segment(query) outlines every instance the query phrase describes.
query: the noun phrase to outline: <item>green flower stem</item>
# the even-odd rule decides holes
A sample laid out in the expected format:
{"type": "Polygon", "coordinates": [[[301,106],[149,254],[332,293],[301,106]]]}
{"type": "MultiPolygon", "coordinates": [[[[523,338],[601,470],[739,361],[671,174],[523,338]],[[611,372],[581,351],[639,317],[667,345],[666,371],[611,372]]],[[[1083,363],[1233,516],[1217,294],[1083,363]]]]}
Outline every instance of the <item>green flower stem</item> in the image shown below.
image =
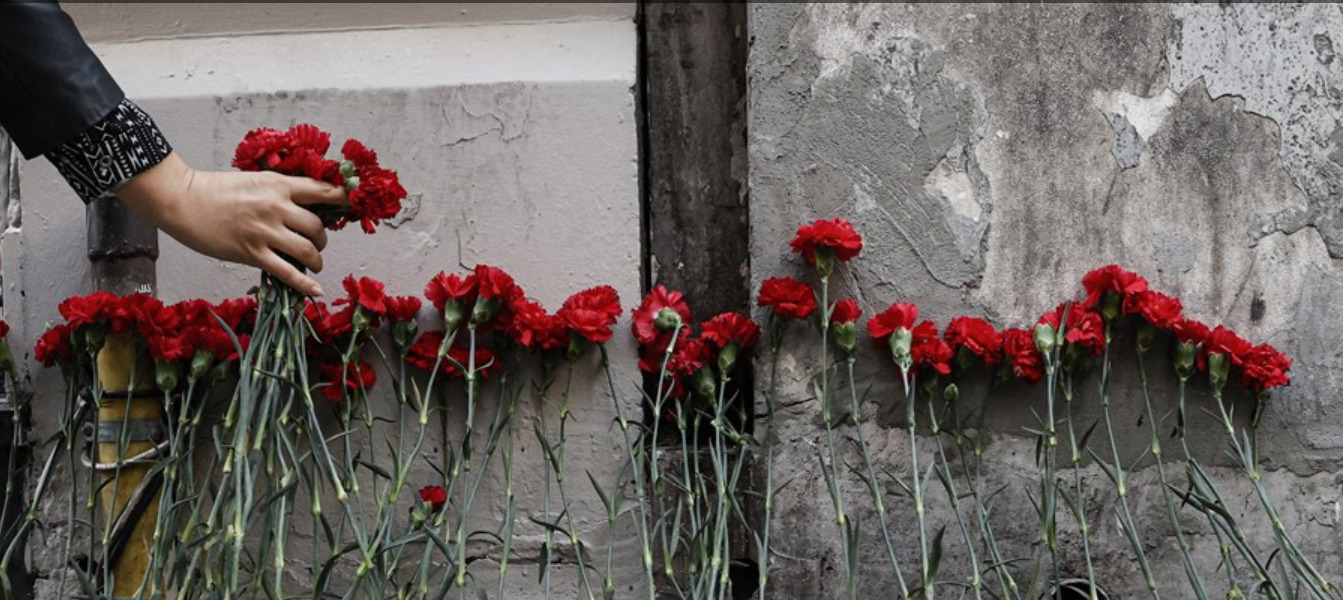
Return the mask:
{"type": "MultiPolygon", "coordinates": [[[[1056,583],[1061,580],[1058,553],[1058,542],[1056,525],[1057,493],[1056,471],[1058,438],[1056,433],[1055,396],[1058,383],[1058,348],[1042,355],[1045,363],[1046,395],[1046,416],[1039,434],[1037,456],[1042,455],[1044,466],[1040,476],[1041,495],[1040,512],[1041,530],[1036,544],[1042,544],[1049,554],[1053,577],[1052,582],[1056,583]]],[[[1034,572],[1026,597],[1035,599],[1042,587],[1041,580],[1044,562],[1037,557],[1034,572]]],[[[1057,586],[1054,593],[1057,598],[1057,586]]]]}
{"type": "Polygon", "coordinates": [[[1335,598],[1337,594],[1332,585],[1301,552],[1289,535],[1262,481],[1262,474],[1259,468],[1257,450],[1250,436],[1251,431],[1246,433],[1243,441],[1237,436],[1231,411],[1227,407],[1223,399],[1221,385],[1213,384],[1213,399],[1218,408],[1225,431],[1230,439],[1233,451],[1242,464],[1247,477],[1254,487],[1260,503],[1271,522],[1276,544],[1295,572],[1319,598],[1335,598]]]}
{"type": "Polygon", "coordinates": [[[605,345],[599,345],[602,366],[617,416],[617,422],[620,427],[629,466],[634,483],[639,538],[642,552],[641,561],[644,570],[647,600],[656,600],[656,585],[653,572],[653,561],[649,523],[647,488],[644,478],[646,454],[641,442],[644,438],[636,432],[633,442],[630,436],[630,423],[624,414],[614,382],[605,345]]]}
{"type": "MultiPolygon", "coordinates": [[[[1188,416],[1186,409],[1187,386],[1189,378],[1187,374],[1179,374],[1177,414],[1177,432],[1186,465],[1186,476],[1192,488],[1198,479],[1199,467],[1191,452],[1186,435],[1188,416]]],[[[1228,590],[1240,590],[1235,575],[1238,570],[1231,549],[1231,545],[1223,535],[1223,531],[1213,513],[1205,512],[1218,543],[1224,571],[1228,580],[1228,590]]],[[[1255,568],[1254,572],[1271,599],[1278,599],[1276,589],[1261,568],[1255,568]]],[[[1250,564],[1259,565],[1257,558],[1249,558],[1250,564]]],[[[1220,503],[1220,497],[1216,500],[1220,503]]]]}
{"type": "Polygon", "coordinates": [[[766,408],[765,430],[763,436],[765,443],[765,465],[766,477],[764,493],[764,513],[761,525],[762,537],[757,553],[758,580],[757,585],[757,600],[764,600],[769,578],[769,571],[771,564],[770,546],[774,500],[774,456],[775,422],[777,406],[778,369],[783,334],[788,322],[771,315],[770,320],[770,347],[771,353],[770,384],[765,396],[766,408]]]}
{"type": "Polygon", "coordinates": [[[1129,502],[1129,484],[1126,470],[1118,450],[1111,417],[1109,387],[1112,362],[1110,357],[1111,335],[1111,323],[1106,323],[1105,328],[1105,346],[1103,354],[1100,388],[1102,415],[1111,454],[1112,464],[1110,474],[1116,487],[1119,501],[1119,513],[1120,521],[1143,576],[1149,594],[1156,600],[1160,598],[1157,583],[1153,575],[1144,550],[1137,525],[1133,518],[1129,502]]]}
{"type": "Polygon", "coordinates": [[[657,536],[662,552],[664,574],[673,585],[677,585],[673,563],[674,552],[673,542],[668,535],[668,515],[671,511],[665,507],[666,492],[657,451],[660,429],[668,394],[674,382],[669,377],[668,365],[672,356],[683,326],[678,324],[671,333],[670,340],[662,358],[652,405],[653,416],[652,423],[652,435],[649,444],[649,474],[657,531],[657,536]]]}
{"type": "Polygon", "coordinates": [[[901,364],[900,368],[902,385],[905,393],[906,413],[906,426],[910,442],[912,486],[911,486],[916,518],[918,524],[921,574],[921,587],[925,598],[930,600],[935,597],[936,590],[931,565],[927,532],[925,497],[923,491],[923,479],[919,465],[917,441],[916,397],[914,375],[906,364],[901,364]]]}
{"type": "Polygon", "coordinates": [[[901,598],[909,598],[910,594],[907,583],[898,559],[888,523],[886,521],[885,491],[876,474],[862,427],[861,407],[856,390],[857,381],[854,374],[855,357],[849,356],[846,361],[851,393],[851,401],[850,414],[857,436],[865,470],[868,490],[874,504],[887,555],[899,586],[901,598]]]}
{"type": "Polygon", "coordinates": [[[1070,460],[1074,477],[1073,488],[1072,512],[1080,532],[1088,586],[1088,599],[1098,600],[1098,594],[1091,547],[1091,532],[1086,516],[1087,509],[1086,490],[1081,474],[1081,463],[1083,455],[1076,432],[1073,410],[1073,401],[1074,397],[1071,373],[1065,372],[1063,379],[1063,389],[1070,453],[1070,460]]]}
{"type": "MultiPolygon", "coordinates": [[[[992,527],[988,508],[981,492],[983,479],[981,472],[982,456],[982,448],[978,437],[971,439],[965,434],[956,403],[952,403],[950,407],[953,433],[963,471],[973,474],[970,492],[975,507],[977,524],[994,571],[997,575],[1002,594],[1000,598],[1020,600],[1021,596],[1018,585],[1012,575],[1007,561],[999,548],[992,527]],[[967,454],[973,457],[973,465],[968,464],[967,454]],[[971,446],[967,453],[966,445],[971,446]]],[[[987,404],[987,395],[981,409],[981,415],[987,404]]]]}
{"type": "MultiPolygon", "coordinates": [[[[936,443],[936,458],[937,466],[941,471],[941,480],[956,518],[962,539],[966,546],[971,570],[971,579],[969,587],[976,599],[983,599],[983,589],[982,570],[975,548],[976,544],[965,519],[959,508],[959,502],[962,497],[958,492],[942,438],[943,431],[937,418],[932,395],[928,399],[929,416],[933,437],[936,443]]],[[[948,400],[948,405],[954,405],[955,400],[948,400]]],[[[949,406],[948,410],[955,410],[949,406]]]]}
{"type": "Polygon", "coordinates": [[[589,600],[594,600],[593,590],[587,574],[587,566],[583,555],[584,549],[578,534],[577,524],[573,516],[565,482],[566,463],[565,458],[567,424],[571,416],[569,401],[574,369],[571,361],[567,367],[565,386],[561,399],[559,423],[559,441],[553,455],[555,462],[551,463],[554,470],[556,483],[560,496],[562,511],[567,523],[570,544],[575,553],[583,589],[589,600]]]}
{"type": "Polygon", "coordinates": [[[1150,449],[1156,465],[1167,516],[1175,534],[1177,544],[1180,549],[1186,576],[1195,595],[1198,600],[1208,600],[1204,584],[1191,555],[1191,547],[1185,535],[1184,530],[1166,472],[1163,449],[1161,442],[1161,430],[1165,419],[1158,420],[1150,395],[1149,381],[1145,366],[1145,349],[1139,346],[1137,354],[1140,382],[1151,436],[1150,449]]]}
{"type": "Polygon", "coordinates": [[[851,530],[850,521],[845,510],[843,499],[839,484],[840,473],[834,439],[834,419],[829,378],[831,366],[829,362],[828,343],[829,322],[832,310],[828,301],[828,274],[823,272],[820,278],[820,292],[821,368],[819,376],[818,398],[825,431],[826,449],[829,459],[828,466],[824,458],[820,461],[827,480],[841,542],[845,568],[845,592],[847,600],[855,600],[857,596],[857,575],[855,567],[855,558],[852,554],[851,530]]]}

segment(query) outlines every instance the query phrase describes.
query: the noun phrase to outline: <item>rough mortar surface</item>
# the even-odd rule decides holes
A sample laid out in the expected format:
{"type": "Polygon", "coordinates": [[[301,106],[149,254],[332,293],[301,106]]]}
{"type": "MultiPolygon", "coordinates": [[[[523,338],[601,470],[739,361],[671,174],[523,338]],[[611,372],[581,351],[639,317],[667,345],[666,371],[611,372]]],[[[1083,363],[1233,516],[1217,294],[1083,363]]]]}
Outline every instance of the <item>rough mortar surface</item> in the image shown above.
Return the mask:
{"type": "MultiPolygon", "coordinates": [[[[912,301],[941,326],[958,313],[987,317],[1000,327],[1023,326],[1078,292],[1084,272],[1118,262],[1146,276],[1156,289],[1181,296],[1189,316],[1233,327],[1255,342],[1272,342],[1293,357],[1293,385],[1273,398],[1259,433],[1268,484],[1277,495],[1288,529],[1328,574],[1343,575],[1338,515],[1343,437],[1338,390],[1343,386],[1343,271],[1339,208],[1343,187],[1343,69],[1343,8],[1336,4],[1068,5],[763,3],[750,5],[749,131],[753,290],[764,278],[807,273],[786,245],[798,225],[817,218],[844,217],[866,237],[863,254],[834,278],[831,298],[854,296],[868,316],[896,301],[912,301]]],[[[774,598],[831,598],[842,586],[842,558],[828,494],[816,460],[825,438],[810,383],[817,374],[816,335],[795,327],[780,362],[779,480],[792,482],[779,498],[774,598]]],[[[1008,486],[994,507],[999,537],[1009,540],[1008,556],[1029,556],[1037,516],[1026,493],[1035,483],[1033,411],[1043,406],[1043,387],[1014,384],[987,395],[986,381],[961,386],[988,444],[987,490],[1008,486]]],[[[864,348],[854,385],[863,398],[864,433],[880,467],[907,475],[910,461],[897,373],[889,359],[864,348]]],[[[1113,492],[1098,466],[1086,465],[1099,579],[1114,599],[1145,596],[1141,578],[1113,511],[1113,492]]],[[[1160,583],[1185,579],[1149,459],[1138,465],[1133,506],[1160,583]]],[[[1207,425],[1194,434],[1194,448],[1239,508],[1256,547],[1272,549],[1272,533],[1250,490],[1223,455],[1225,437],[1207,425]]],[[[888,597],[895,586],[862,480],[850,475],[840,484],[861,527],[861,597],[888,597]]],[[[1135,461],[1149,438],[1132,350],[1117,358],[1113,394],[1121,455],[1135,461]]],[[[947,527],[943,573],[957,581],[968,570],[951,505],[933,481],[930,528],[947,527]]],[[[1217,545],[1203,520],[1187,534],[1208,581],[1218,565],[1217,545]]],[[[918,539],[909,500],[892,493],[887,518],[898,541],[918,539]]],[[[1172,404],[1177,387],[1166,356],[1148,362],[1160,411],[1172,404]]],[[[1096,375],[1079,379],[1078,422],[1089,423],[1099,415],[1096,375]]],[[[1076,531],[1065,533],[1065,575],[1082,574],[1076,531]]],[[[842,427],[841,462],[860,465],[854,428],[842,427]]],[[[919,556],[914,543],[900,544],[900,559],[909,574],[919,556]]],[[[1191,402],[1210,408],[1207,389],[1192,389],[1191,402]]],[[[849,384],[842,371],[835,389],[847,407],[849,384]]],[[[924,435],[920,465],[931,460],[933,439],[924,435]]]]}

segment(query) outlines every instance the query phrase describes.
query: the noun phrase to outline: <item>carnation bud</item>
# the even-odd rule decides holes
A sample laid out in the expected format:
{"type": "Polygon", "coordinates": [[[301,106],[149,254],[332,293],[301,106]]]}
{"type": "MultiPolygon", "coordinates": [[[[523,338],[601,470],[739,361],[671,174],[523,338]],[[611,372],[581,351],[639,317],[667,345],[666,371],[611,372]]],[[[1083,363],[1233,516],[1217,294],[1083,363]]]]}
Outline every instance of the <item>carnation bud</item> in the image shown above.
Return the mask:
{"type": "Polygon", "coordinates": [[[424,524],[428,519],[428,515],[426,509],[426,503],[422,500],[418,500],[411,508],[411,522],[413,526],[419,526],[424,524]]]}
{"type": "Polygon", "coordinates": [[[481,325],[490,321],[497,315],[502,305],[495,299],[478,298],[472,312],[471,323],[475,325],[481,325]]]}
{"type": "Polygon", "coordinates": [[[160,390],[166,393],[175,390],[178,386],[179,368],[175,361],[167,361],[159,359],[155,359],[155,380],[157,385],[160,390]]]}
{"type": "Polygon", "coordinates": [[[1192,342],[1179,342],[1176,347],[1176,352],[1174,361],[1176,370],[1178,375],[1183,378],[1187,378],[1193,376],[1198,350],[1198,344],[1192,342]]]}
{"type": "Polygon", "coordinates": [[[408,348],[416,333],[418,328],[418,323],[413,319],[407,321],[393,322],[391,329],[392,339],[398,350],[404,353],[405,349],[408,348]]]}
{"type": "Polygon", "coordinates": [[[833,323],[831,327],[836,345],[845,350],[847,354],[852,355],[856,347],[856,326],[854,322],[845,322],[833,323]]]}
{"type": "Polygon", "coordinates": [[[347,186],[349,179],[357,177],[357,168],[351,160],[344,160],[340,162],[339,169],[340,173],[347,181],[347,186]]]}
{"type": "Polygon", "coordinates": [[[1157,332],[1156,327],[1145,321],[1138,327],[1136,339],[1137,349],[1139,353],[1144,353],[1150,350],[1154,344],[1157,332]]]}
{"type": "Polygon", "coordinates": [[[90,324],[81,328],[85,338],[85,346],[91,355],[96,355],[102,348],[106,340],[108,332],[106,326],[101,324],[90,324]]]}
{"type": "Polygon", "coordinates": [[[719,352],[718,363],[719,371],[725,376],[731,372],[737,358],[739,351],[739,345],[735,342],[730,342],[719,352]]]}
{"type": "Polygon", "coordinates": [[[345,186],[347,191],[352,191],[358,188],[360,184],[360,178],[356,176],[345,177],[345,186]]]}
{"type": "Polygon", "coordinates": [[[192,359],[188,373],[188,381],[194,382],[206,373],[213,365],[213,354],[205,350],[198,350],[192,359]]]}
{"type": "Polygon", "coordinates": [[[1037,350],[1043,354],[1048,355],[1052,352],[1056,345],[1056,333],[1053,327],[1046,323],[1039,323],[1034,330],[1034,342],[1037,350]]]}
{"type": "Polygon", "coordinates": [[[673,308],[668,307],[660,310],[657,314],[654,322],[656,327],[660,330],[667,331],[671,331],[683,325],[681,315],[673,308]]]}
{"type": "Polygon", "coordinates": [[[14,371],[14,363],[11,350],[7,341],[0,340],[0,371],[8,373],[14,371]]]}
{"type": "Polygon", "coordinates": [[[889,340],[891,354],[896,363],[903,367],[908,368],[912,362],[910,354],[912,345],[912,331],[903,327],[894,330],[889,340]]]}
{"type": "Polygon", "coordinates": [[[710,369],[706,368],[702,368],[695,373],[693,383],[696,393],[706,398],[713,398],[716,391],[716,383],[710,369]]]}
{"type": "Polygon", "coordinates": [[[1103,297],[1101,302],[1100,313],[1104,320],[1110,321],[1118,317],[1121,311],[1122,298],[1119,294],[1112,292],[1107,292],[1103,297]]]}
{"type": "Polygon", "coordinates": [[[949,403],[955,403],[959,398],[959,387],[954,383],[950,383],[945,389],[943,395],[944,399],[949,403]]]}
{"type": "Polygon", "coordinates": [[[455,330],[465,316],[465,311],[460,300],[453,299],[447,301],[444,307],[443,316],[446,328],[449,332],[455,330]]]}
{"type": "Polygon", "coordinates": [[[357,305],[352,320],[352,326],[355,333],[361,332],[367,329],[371,323],[371,319],[365,310],[365,309],[357,305]]]}
{"type": "Polygon", "coordinates": [[[815,262],[819,276],[824,280],[829,278],[833,271],[835,257],[833,249],[824,246],[815,248],[815,262]]]}
{"type": "Polygon", "coordinates": [[[571,333],[569,337],[569,341],[566,353],[567,360],[572,363],[578,360],[585,349],[585,338],[575,333],[571,333]]]}
{"type": "Polygon", "coordinates": [[[1220,390],[1226,382],[1229,373],[1230,361],[1226,355],[1219,353],[1211,353],[1208,357],[1208,364],[1210,380],[1213,387],[1220,390]]]}

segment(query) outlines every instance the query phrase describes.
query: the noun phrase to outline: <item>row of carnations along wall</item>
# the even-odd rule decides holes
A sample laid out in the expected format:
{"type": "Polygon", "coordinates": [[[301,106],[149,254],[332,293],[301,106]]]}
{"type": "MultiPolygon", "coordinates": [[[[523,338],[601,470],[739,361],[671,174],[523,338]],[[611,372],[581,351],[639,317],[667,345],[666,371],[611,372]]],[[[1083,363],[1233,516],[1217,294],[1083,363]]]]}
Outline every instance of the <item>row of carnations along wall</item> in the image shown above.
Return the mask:
{"type": "MultiPolygon", "coordinates": [[[[374,237],[351,231],[333,236],[320,281],[332,292],[346,273],[376,277],[397,293],[418,293],[433,273],[482,262],[502,266],[549,308],[591,284],[613,284],[627,307],[636,305],[646,277],[687,288],[749,274],[752,295],[769,276],[806,276],[807,267],[786,245],[798,225],[825,216],[849,219],[865,237],[865,251],[834,278],[835,294],[854,297],[868,316],[897,301],[914,302],[940,326],[956,315],[984,316],[1000,327],[1025,326],[1077,292],[1082,274],[1104,264],[1122,263],[1183,300],[1187,314],[1277,345],[1293,358],[1293,385],[1275,394],[1259,425],[1264,477],[1288,530],[1327,574],[1338,575],[1339,453],[1343,430],[1333,410],[1339,387],[1343,241],[1335,225],[1343,176],[1343,13],[1334,5],[866,5],[785,3],[751,5],[737,34],[750,42],[737,64],[746,94],[715,155],[731,167],[708,182],[660,174],[651,145],[639,151],[640,108],[658,105],[639,78],[640,46],[633,6],[489,8],[419,5],[369,12],[340,6],[266,9],[258,16],[213,7],[70,5],[128,94],[153,115],[179,152],[198,168],[225,168],[237,140],[250,128],[310,122],[376,146],[412,192],[411,210],[374,237]],[[746,257],[721,244],[658,244],[672,238],[711,239],[750,239],[746,257]],[[697,217],[674,199],[709,196],[697,217]]],[[[774,477],[789,482],[775,501],[771,598],[839,598],[846,569],[818,452],[825,433],[811,390],[819,335],[797,330],[781,357],[774,477]]],[[[30,348],[63,297],[89,291],[83,208],[44,161],[19,164],[3,237],[5,305],[15,348],[30,348]]],[[[1037,533],[1029,491],[1035,480],[1034,428],[1044,386],[1016,384],[990,389],[986,377],[962,384],[962,398],[990,398],[978,431],[985,444],[986,489],[1005,489],[993,511],[1009,554],[1028,556],[1037,533]]],[[[885,355],[859,343],[865,438],[876,464],[897,473],[909,466],[897,372],[885,355]]],[[[604,481],[616,478],[622,449],[598,371],[577,381],[568,462],[604,481]]],[[[1112,598],[1140,597],[1143,589],[1101,468],[1086,460],[1096,577],[1112,598]]],[[[255,271],[202,258],[163,238],[156,293],[165,300],[238,296],[255,284],[255,271]]],[[[1185,578],[1149,460],[1135,462],[1133,507],[1158,580],[1176,585],[1185,578]]],[[[855,519],[867,524],[858,539],[860,597],[888,596],[894,584],[861,477],[845,471],[837,483],[855,519]]],[[[1273,535],[1213,425],[1193,432],[1194,449],[1243,516],[1252,543],[1269,552],[1273,535]]],[[[1132,359],[1123,359],[1112,378],[1120,453],[1137,460],[1148,437],[1132,359]]],[[[55,521],[27,549],[39,599],[54,597],[66,531],[55,521]]],[[[519,524],[512,598],[539,597],[534,583],[543,527],[519,524]]],[[[627,410],[639,407],[634,348],[623,316],[610,347],[627,410]]],[[[599,549],[606,539],[604,508],[588,486],[576,486],[579,534],[599,549]]],[[[519,464],[519,513],[534,513],[544,466],[534,445],[519,464]]],[[[20,350],[20,373],[37,400],[61,398],[59,374],[38,367],[20,350]]],[[[1210,582],[1220,557],[1208,524],[1190,518],[1192,554],[1210,582]]],[[[918,539],[910,501],[893,495],[886,516],[898,540],[918,539]]],[[[639,581],[638,540],[627,530],[618,535],[620,580],[639,581]]],[[[1079,422],[1099,417],[1095,372],[1080,379],[1079,422]]],[[[955,521],[944,497],[930,492],[929,520],[954,540],[955,521]]],[[[949,581],[967,572],[968,556],[949,540],[941,571],[949,581]]],[[[1081,548],[1065,530],[1063,575],[1082,576],[1081,548]]],[[[692,288],[714,310],[747,308],[742,298],[692,288]]],[[[37,410],[30,439],[39,441],[56,427],[56,410],[37,410]]],[[[857,465],[855,428],[840,426],[841,460],[857,465]]],[[[82,474],[56,471],[56,498],[83,487],[82,474]]],[[[572,557],[562,556],[556,575],[568,592],[578,589],[572,557]]],[[[1155,392],[1169,398],[1175,377],[1154,365],[1155,392]]],[[[756,396],[763,409],[767,362],[757,358],[756,396]]],[[[901,564],[918,564],[917,548],[901,543],[901,564]]],[[[482,523],[497,518],[498,504],[480,503],[482,523]]],[[[495,498],[502,486],[491,479],[481,496],[495,498]]],[[[45,517],[64,514],[55,503],[38,507],[45,517]]],[[[616,597],[637,597],[637,585],[620,587],[616,597]]],[[[653,121],[645,140],[661,144],[657,128],[653,121]]],[[[694,60],[674,67],[695,74],[694,60]]]]}

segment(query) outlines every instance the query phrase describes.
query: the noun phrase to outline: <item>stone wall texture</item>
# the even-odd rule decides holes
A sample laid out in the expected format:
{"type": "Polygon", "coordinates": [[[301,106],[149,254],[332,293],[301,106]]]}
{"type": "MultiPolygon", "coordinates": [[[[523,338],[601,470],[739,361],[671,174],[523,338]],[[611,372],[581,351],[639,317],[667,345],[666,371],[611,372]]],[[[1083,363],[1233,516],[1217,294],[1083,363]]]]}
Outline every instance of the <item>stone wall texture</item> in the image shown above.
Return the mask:
{"type": "MultiPolygon", "coordinates": [[[[869,315],[896,301],[916,302],[940,326],[959,313],[986,317],[1001,327],[1032,325],[1035,317],[1077,293],[1084,272],[1115,262],[1146,276],[1155,288],[1184,298],[1187,314],[1281,347],[1293,358],[1293,386],[1276,395],[1259,430],[1267,483],[1278,495],[1286,526],[1328,574],[1342,574],[1339,504],[1343,477],[1343,439],[1339,413],[1342,272],[1338,225],[1343,196],[1343,57],[1343,8],[1336,4],[1042,4],[759,4],[750,6],[748,90],[752,281],[805,272],[786,244],[796,226],[817,218],[844,217],[863,233],[868,246],[839,279],[869,315]]],[[[778,598],[835,598],[843,586],[838,541],[816,455],[822,441],[819,415],[808,391],[816,357],[794,349],[781,358],[781,480],[793,482],[782,494],[777,519],[778,598]]],[[[999,535],[1009,538],[1010,556],[1028,557],[1037,517],[1026,493],[1035,485],[1033,407],[1042,407],[1042,386],[996,390],[983,411],[990,489],[1007,486],[994,507],[999,535]]],[[[906,474],[909,451],[894,365],[874,352],[860,356],[858,390],[866,393],[867,439],[885,467],[906,474]]],[[[1098,467],[1086,467],[1099,578],[1114,599],[1145,596],[1136,564],[1114,516],[1113,489],[1098,467]]],[[[1144,461],[1136,472],[1135,512],[1159,581],[1175,585],[1166,597],[1181,597],[1183,573],[1153,473],[1144,461]]],[[[862,482],[853,476],[842,483],[863,527],[863,598],[889,597],[893,582],[862,482]]],[[[1116,431],[1125,460],[1137,460],[1148,436],[1131,353],[1123,356],[1115,374],[1116,431]]],[[[1272,547],[1271,529],[1233,469],[1217,468],[1217,475],[1265,555],[1272,547]]],[[[965,559],[945,497],[933,495],[933,526],[948,526],[947,580],[966,580],[965,559]]],[[[901,541],[903,565],[917,562],[913,511],[907,499],[896,497],[888,519],[901,541]]],[[[1208,581],[1216,581],[1217,545],[1205,521],[1187,519],[1196,557],[1208,581]]],[[[1195,451],[1205,462],[1225,464],[1225,437],[1208,422],[1195,434],[1195,451]]],[[[1095,376],[1080,381],[1079,422],[1090,423],[1098,412],[1095,376]]],[[[1064,574],[1079,575],[1082,568],[1075,532],[1068,532],[1064,574]]],[[[1154,384],[1161,399],[1173,396],[1176,378],[1162,367],[1154,384]]],[[[986,385],[970,382],[963,396],[978,407],[986,385]]],[[[813,346],[800,330],[786,348],[813,346]]],[[[1193,391],[1195,404],[1209,407],[1206,389],[1193,391]]],[[[858,465],[853,443],[842,459],[858,465]]]]}
{"type": "MultiPolygon", "coordinates": [[[[940,326],[958,314],[982,316],[1001,327],[1022,326],[1076,292],[1083,273],[1119,262],[1184,300],[1187,314],[1284,349],[1293,359],[1293,384],[1275,396],[1259,427],[1264,475],[1290,532],[1326,574],[1343,575],[1343,166],[1343,8],[1336,4],[927,4],[753,3],[747,7],[746,193],[726,195],[735,218],[749,196],[749,264],[724,266],[748,274],[754,291],[765,278],[806,272],[786,244],[798,225],[818,218],[845,217],[866,237],[866,249],[837,279],[835,294],[855,297],[868,316],[896,301],[914,302],[940,326]]],[[[504,267],[549,308],[589,284],[610,283],[629,307],[637,302],[643,277],[636,24],[634,4],[184,5],[74,3],[69,8],[130,96],[149,110],[182,155],[197,168],[226,168],[236,141],[250,128],[308,122],[366,141],[401,171],[413,208],[375,238],[351,230],[333,236],[320,282],[331,291],[347,273],[377,276],[398,293],[415,293],[438,271],[483,262],[504,267]]],[[[798,328],[779,359],[778,481],[786,481],[775,512],[772,599],[841,598],[843,567],[830,501],[817,459],[825,435],[811,389],[819,335],[798,328]]],[[[5,312],[16,348],[31,348],[63,297],[89,291],[83,207],[44,160],[10,165],[0,150],[0,198],[8,194],[1,245],[5,312]]],[[[1002,489],[994,508],[995,527],[1009,557],[1029,557],[1036,533],[1034,436],[1043,387],[1013,384],[990,391],[987,378],[961,385],[986,445],[986,489],[1002,489]]],[[[1184,576],[1150,460],[1142,456],[1148,434],[1132,355],[1122,356],[1113,377],[1118,449],[1135,466],[1133,505],[1156,577],[1179,599],[1184,576]]],[[[907,474],[910,458],[896,371],[888,359],[863,344],[854,388],[862,395],[863,433],[880,468],[907,474]]],[[[574,472],[614,481],[622,452],[604,379],[596,368],[576,378],[569,461],[574,472]]],[[[1084,466],[1098,578],[1113,599],[1143,597],[1142,580],[1114,513],[1113,491],[1100,467],[1084,466]]],[[[157,292],[165,300],[238,296],[256,281],[256,271],[196,256],[163,235],[157,292]]],[[[1194,386],[1192,443],[1265,556],[1273,534],[1208,415],[1209,390],[1194,386]]],[[[893,581],[862,480],[846,473],[839,484],[861,529],[861,599],[894,597],[893,581]]],[[[935,484],[929,499],[931,526],[948,530],[942,579],[962,582],[968,566],[948,499],[935,484]]],[[[63,528],[54,522],[30,549],[40,599],[53,598],[63,528]]],[[[534,598],[540,527],[520,519],[513,598],[534,598]]],[[[1218,546],[1206,521],[1188,517],[1186,534],[1214,597],[1221,597],[1218,546]]],[[[887,516],[906,569],[918,561],[912,502],[893,494],[887,516]]],[[[519,513],[534,513],[542,464],[534,440],[520,436],[519,513]]],[[[633,341],[620,334],[610,346],[626,412],[639,410],[633,341]]],[[[582,537],[601,548],[608,534],[599,500],[584,485],[574,506],[582,537]]],[[[638,540],[621,531],[618,598],[638,597],[638,540]]],[[[19,357],[38,402],[61,397],[59,376],[19,357]]],[[[1160,411],[1171,408],[1176,382],[1160,352],[1150,363],[1160,411]]],[[[1064,575],[1082,575],[1082,548],[1062,511],[1064,575]]],[[[1095,373],[1079,380],[1078,422],[1099,416],[1095,373]]],[[[854,427],[840,427],[842,461],[859,465],[854,427]]],[[[55,411],[37,411],[32,439],[42,439],[57,426],[55,411]]],[[[563,556],[562,597],[577,595],[575,567],[563,556]]],[[[770,383],[762,356],[755,377],[758,402],[770,383]]],[[[54,497],[68,493],[72,474],[60,473],[54,497]]],[[[931,461],[931,437],[923,435],[919,464],[931,461]]],[[[482,503],[481,516],[495,518],[500,507],[482,503]]],[[[48,521],[63,507],[43,506],[48,521]]]]}

